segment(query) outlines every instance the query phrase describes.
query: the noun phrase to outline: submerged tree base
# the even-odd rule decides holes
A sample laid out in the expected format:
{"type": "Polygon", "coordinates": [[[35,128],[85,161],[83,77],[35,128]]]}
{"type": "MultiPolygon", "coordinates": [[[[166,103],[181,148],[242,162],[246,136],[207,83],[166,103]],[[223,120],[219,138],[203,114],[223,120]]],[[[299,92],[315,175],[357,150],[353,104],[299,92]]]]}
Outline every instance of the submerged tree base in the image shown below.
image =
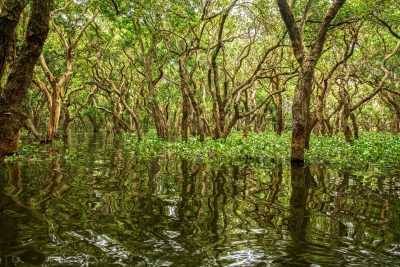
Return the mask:
{"type": "Polygon", "coordinates": [[[19,136],[20,136],[19,132],[20,124],[19,126],[19,121],[16,117],[15,119],[12,113],[7,113],[11,115],[4,116],[2,117],[0,113],[0,125],[3,125],[0,129],[0,160],[6,156],[12,155],[17,151],[18,147],[19,136]]]}

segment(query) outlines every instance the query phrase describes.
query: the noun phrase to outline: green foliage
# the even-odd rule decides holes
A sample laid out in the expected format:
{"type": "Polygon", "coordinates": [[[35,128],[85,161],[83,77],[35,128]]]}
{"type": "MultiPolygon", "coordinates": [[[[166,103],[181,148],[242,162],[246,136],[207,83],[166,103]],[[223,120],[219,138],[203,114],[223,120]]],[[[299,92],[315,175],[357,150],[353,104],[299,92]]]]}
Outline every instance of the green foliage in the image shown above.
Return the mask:
{"type": "Polygon", "coordinates": [[[168,154],[187,159],[214,162],[230,162],[234,161],[238,162],[251,160],[260,162],[272,159],[279,159],[284,160],[288,152],[288,136],[281,137],[273,133],[257,134],[252,134],[245,141],[240,133],[233,133],[225,140],[217,140],[211,139],[201,142],[197,139],[193,138],[187,141],[170,142],[161,140],[156,137],[145,138],[142,142],[137,143],[129,135],[129,140],[132,150],[137,156],[147,158],[168,154]]]}
{"type": "MultiPolygon", "coordinates": [[[[289,161],[290,151],[290,134],[286,133],[281,136],[271,132],[256,134],[250,134],[245,140],[240,132],[233,133],[226,139],[215,140],[210,138],[202,142],[195,138],[191,138],[187,141],[179,141],[171,142],[159,139],[152,130],[140,143],[133,134],[126,134],[116,137],[117,141],[121,143],[126,153],[132,154],[140,160],[146,160],[158,157],[173,157],[196,161],[212,163],[239,163],[250,162],[258,164],[270,164],[274,162],[289,161]]],[[[325,136],[312,136],[310,147],[306,154],[306,159],[309,164],[329,164],[342,169],[364,170],[369,169],[375,174],[398,168],[400,164],[400,137],[394,134],[369,132],[363,134],[351,144],[346,143],[342,137],[338,136],[329,137],[325,136]]],[[[18,155],[6,159],[12,161],[23,158],[33,161],[51,159],[51,157],[42,157],[50,151],[65,149],[63,142],[56,142],[42,148],[38,145],[26,144],[21,148],[18,155]]],[[[80,158],[80,154],[73,150],[66,150],[64,159],[75,160],[80,158]]]]}
{"type": "Polygon", "coordinates": [[[361,169],[378,167],[380,168],[389,169],[399,165],[400,159],[400,139],[398,135],[386,133],[381,133],[369,132],[363,134],[351,144],[346,143],[343,139],[337,136],[333,137],[314,137],[311,142],[311,147],[307,154],[307,160],[310,162],[320,162],[333,164],[348,168],[361,169]]]}

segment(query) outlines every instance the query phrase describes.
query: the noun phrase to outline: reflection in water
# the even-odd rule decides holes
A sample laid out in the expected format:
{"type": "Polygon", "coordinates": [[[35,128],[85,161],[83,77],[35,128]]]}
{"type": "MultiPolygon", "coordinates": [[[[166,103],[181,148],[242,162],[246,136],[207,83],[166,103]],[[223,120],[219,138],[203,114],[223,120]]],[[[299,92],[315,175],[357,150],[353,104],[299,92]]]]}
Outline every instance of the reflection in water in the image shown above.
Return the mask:
{"type": "Polygon", "coordinates": [[[136,158],[121,140],[104,139],[100,134],[87,138],[79,136],[79,140],[88,140],[86,144],[72,137],[68,148],[44,147],[38,156],[40,161],[22,161],[0,165],[1,188],[0,203],[0,248],[1,266],[111,266],[115,265],[136,266],[400,266],[400,211],[399,186],[393,175],[380,175],[376,186],[367,183],[350,171],[333,169],[326,166],[290,166],[282,162],[263,164],[220,164],[196,162],[164,155],[145,160],[136,158]]]}
{"type": "Polygon", "coordinates": [[[45,255],[35,248],[35,244],[31,244],[30,242],[24,242],[20,240],[23,230],[19,227],[32,218],[30,211],[16,203],[11,197],[1,194],[0,197],[0,227],[1,231],[0,240],[0,258],[1,266],[17,266],[17,262],[21,262],[33,265],[41,265],[45,260],[45,255]]]}
{"type": "Polygon", "coordinates": [[[302,265],[307,266],[311,263],[301,257],[304,252],[308,250],[307,237],[306,238],[309,221],[309,213],[307,207],[307,201],[310,189],[311,181],[312,178],[309,167],[295,164],[291,164],[291,187],[292,191],[290,195],[290,209],[289,207],[290,215],[288,221],[288,229],[292,241],[292,245],[288,247],[288,254],[291,262],[296,261],[296,265],[302,265]]]}
{"type": "Polygon", "coordinates": [[[292,191],[290,195],[290,214],[288,226],[289,231],[296,250],[300,249],[304,249],[306,246],[306,235],[309,218],[309,215],[307,209],[307,201],[310,189],[311,179],[312,179],[309,167],[307,166],[299,166],[295,164],[292,164],[291,169],[291,181],[292,191]]]}

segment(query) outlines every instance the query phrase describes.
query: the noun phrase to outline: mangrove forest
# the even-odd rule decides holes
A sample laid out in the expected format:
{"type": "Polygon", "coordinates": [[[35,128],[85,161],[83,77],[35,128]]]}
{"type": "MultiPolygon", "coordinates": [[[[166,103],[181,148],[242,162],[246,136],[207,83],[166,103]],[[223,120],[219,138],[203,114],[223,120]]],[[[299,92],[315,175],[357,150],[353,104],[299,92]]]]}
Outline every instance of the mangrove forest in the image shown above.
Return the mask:
{"type": "Polygon", "coordinates": [[[0,0],[0,266],[142,266],[235,267],[239,266],[270,267],[303,266],[400,266],[400,0],[0,0]]]}

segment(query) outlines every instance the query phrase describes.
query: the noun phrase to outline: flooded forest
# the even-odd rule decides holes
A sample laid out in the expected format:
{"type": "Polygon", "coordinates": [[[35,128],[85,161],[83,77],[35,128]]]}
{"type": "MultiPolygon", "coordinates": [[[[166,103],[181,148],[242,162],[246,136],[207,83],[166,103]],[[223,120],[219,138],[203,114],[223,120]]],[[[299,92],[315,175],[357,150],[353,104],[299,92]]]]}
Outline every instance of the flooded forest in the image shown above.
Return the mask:
{"type": "Polygon", "coordinates": [[[400,266],[400,2],[396,0],[46,0],[0,0],[0,266],[150,266],[227,267],[248,266],[261,267],[400,266]]]}

